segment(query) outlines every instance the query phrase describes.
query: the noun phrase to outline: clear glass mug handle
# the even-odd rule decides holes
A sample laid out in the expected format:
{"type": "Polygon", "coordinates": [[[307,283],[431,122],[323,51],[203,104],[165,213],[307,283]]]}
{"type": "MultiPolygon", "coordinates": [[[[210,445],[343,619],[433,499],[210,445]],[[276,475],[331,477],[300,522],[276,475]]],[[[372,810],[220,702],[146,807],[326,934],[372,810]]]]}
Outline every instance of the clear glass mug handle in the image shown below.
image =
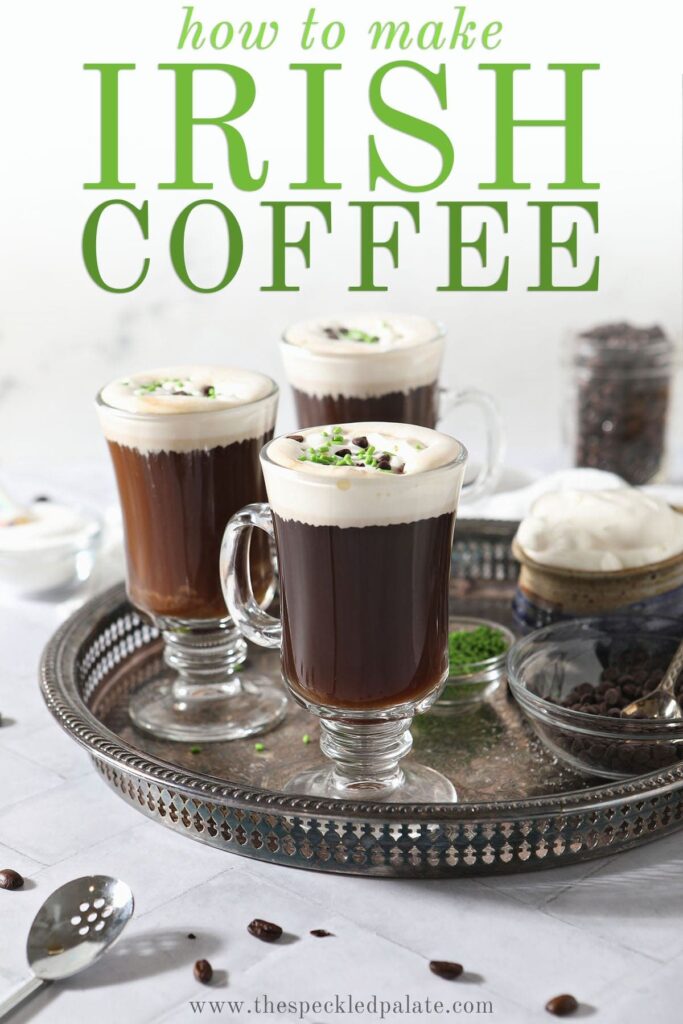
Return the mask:
{"type": "Polygon", "coordinates": [[[274,531],[270,506],[265,503],[255,503],[246,506],[231,518],[225,530],[220,553],[220,578],[224,596],[231,618],[242,634],[249,640],[263,647],[276,648],[281,647],[282,629],[281,621],[265,611],[254,596],[249,564],[249,547],[253,528],[262,529],[273,541],[274,531]]]}
{"type": "Polygon", "coordinates": [[[494,488],[502,468],[505,451],[505,438],[498,406],[492,397],[485,392],[475,389],[456,391],[446,388],[439,388],[438,417],[439,422],[458,406],[469,404],[476,406],[482,411],[485,427],[485,459],[474,481],[463,486],[462,495],[466,499],[479,498],[491,492],[494,488]]]}

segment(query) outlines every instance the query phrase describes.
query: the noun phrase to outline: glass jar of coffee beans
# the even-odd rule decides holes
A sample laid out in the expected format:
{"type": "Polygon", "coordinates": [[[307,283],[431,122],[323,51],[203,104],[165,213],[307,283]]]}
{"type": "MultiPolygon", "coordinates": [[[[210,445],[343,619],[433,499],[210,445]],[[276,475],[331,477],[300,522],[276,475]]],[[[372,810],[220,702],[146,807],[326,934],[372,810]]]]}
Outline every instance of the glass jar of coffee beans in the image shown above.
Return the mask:
{"type": "Polygon", "coordinates": [[[599,326],[571,337],[568,355],[570,393],[567,412],[566,433],[574,466],[595,468],[616,473],[631,485],[642,485],[662,476],[665,469],[667,425],[674,365],[674,346],[660,327],[635,327],[625,322],[599,326]]]}

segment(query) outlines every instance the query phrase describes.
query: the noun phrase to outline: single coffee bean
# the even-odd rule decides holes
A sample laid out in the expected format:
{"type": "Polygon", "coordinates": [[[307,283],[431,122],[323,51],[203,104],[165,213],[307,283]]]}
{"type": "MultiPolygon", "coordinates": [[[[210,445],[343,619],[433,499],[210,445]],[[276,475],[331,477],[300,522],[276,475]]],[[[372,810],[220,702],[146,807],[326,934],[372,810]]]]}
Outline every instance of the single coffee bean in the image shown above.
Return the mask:
{"type": "Polygon", "coordinates": [[[197,961],[194,966],[194,975],[197,980],[204,984],[209,984],[213,976],[213,969],[209,961],[205,959],[197,961]]]}
{"type": "Polygon", "coordinates": [[[574,1013],[578,1008],[578,1003],[574,996],[567,994],[562,994],[552,998],[547,1002],[545,1007],[548,1012],[558,1016],[565,1016],[574,1013]]]}
{"type": "Polygon", "coordinates": [[[313,936],[321,938],[324,937],[333,937],[333,933],[330,932],[324,929],[314,929],[309,933],[313,936]]]}
{"type": "Polygon", "coordinates": [[[282,936],[283,930],[279,925],[260,919],[254,919],[248,926],[248,931],[255,937],[266,942],[275,942],[282,936]]]}
{"type": "Polygon", "coordinates": [[[369,444],[366,436],[359,436],[352,439],[352,443],[358,447],[363,449],[367,448],[369,444]]]}
{"type": "Polygon", "coordinates": [[[17,890],[23,887],[24,883],[24,878],[17,871],[7,868],[0,871],[0,888],[8,890],[17,890]]]}
{"type": "Polygon", "coordinates": [[[457,962],[439,961],[430,961],[429,966],[430,970],[436,975],[447,980],[454,980],[461,976],[463,972],[463,966],[457,962]]]}
{"type": "Polygon", "coordinates": [[[301,442],[305,441],[303,435],[297,434],[293,435],[287,435],[288,439],[291,439],[297,442],[301,442]]]}

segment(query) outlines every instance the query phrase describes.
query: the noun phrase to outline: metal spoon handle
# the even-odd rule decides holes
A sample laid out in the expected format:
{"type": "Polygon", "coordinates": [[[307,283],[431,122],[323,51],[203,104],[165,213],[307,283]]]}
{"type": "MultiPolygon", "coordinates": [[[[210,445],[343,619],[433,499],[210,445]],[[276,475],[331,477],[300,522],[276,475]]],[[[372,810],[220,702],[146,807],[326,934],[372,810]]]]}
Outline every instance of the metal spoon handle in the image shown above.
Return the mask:
{"type": "Polygon", "coordinates": [[[675,685],[683,667],[683,640],[676,651],[664,677],[658,689],[662,692],[669,694],[673,697],[675,690],[675,685]]]}
{"type": "Polygon", "coordinates": [[[23,983],[12,993],[4,998],[0,1003],[0,1019],[18,1006],[45,985],[51,984],[49,981],[39,978],[34,975],[27,981],[23,983]]]}

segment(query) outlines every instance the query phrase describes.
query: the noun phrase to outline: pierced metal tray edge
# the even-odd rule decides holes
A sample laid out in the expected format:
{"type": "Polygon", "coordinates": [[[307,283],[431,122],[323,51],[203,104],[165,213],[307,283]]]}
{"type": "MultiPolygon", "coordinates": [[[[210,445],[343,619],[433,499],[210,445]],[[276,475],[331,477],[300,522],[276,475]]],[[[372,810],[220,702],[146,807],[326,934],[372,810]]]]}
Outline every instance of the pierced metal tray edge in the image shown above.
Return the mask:
{"type": "Polygon", "coordinates": [[[550,816],[596,814],[620,804],[624,808],[655,798],[665,798],[683,789],[683,765],[622,781],[574,791],[555,798],[540,797],[506,802],[461,803],[453,805],[372,803],[298,797],[261,789],[246,789],[200,773],[189,775],[172,764],[159,760],[153,761],[143,753],[123,744],[118,736],[107,729],[93,716],[83,701],[70,671],[77,652],[103,614],[127,603],[124,584],[118,584],[88,602],[63,623],[46,646],[41,661],[41,688],[47,706],[62,728],[95,758],[126,774],[132,775],[154,785],[169,787],[188,796],[228,804],[242,810],[335,820],[372,819],[376,821],[456,824],[498,822],[523,816],[527,820],[550,816]]]}

